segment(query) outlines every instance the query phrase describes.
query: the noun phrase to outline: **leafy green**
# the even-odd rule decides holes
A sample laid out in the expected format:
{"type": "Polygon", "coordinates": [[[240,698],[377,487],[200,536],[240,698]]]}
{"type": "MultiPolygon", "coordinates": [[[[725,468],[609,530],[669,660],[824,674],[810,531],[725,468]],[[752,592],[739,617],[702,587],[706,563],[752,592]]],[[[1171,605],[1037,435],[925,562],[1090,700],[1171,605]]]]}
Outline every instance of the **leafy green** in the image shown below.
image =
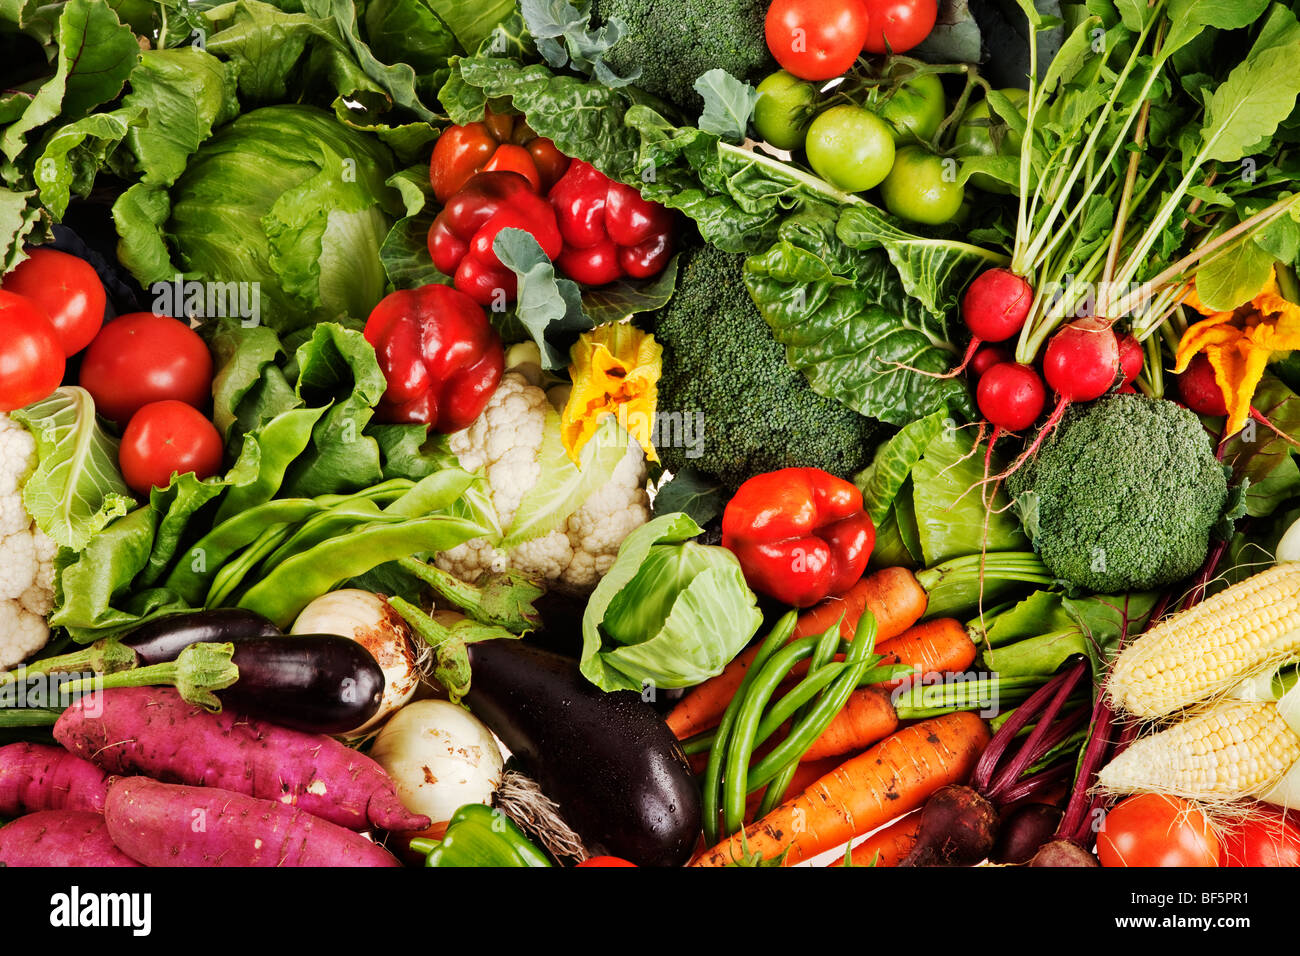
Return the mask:
{"type": "Polygon", "coordinates": [[[517,298],[514,314],[541,351],[543,369],[551,370],[568,366],[568,352],[552,343],[551,338],[582,332],[594,327],[594,323],[584,314],[579,286],[571,280],[556,277],[553,264],[533,236],[523,229],[501,229],[494,242],[493,249],[502,263],[517,275],[517,298]]]}
{"type": "Polygon", "coordinates": [[[871,464],[857,475],[854,480],[863,495],[864,507],[873,522],[880,524],[886,516],[915,466],[944,427],[952,427],[945,408],[906,425],[894,436],[879,447],[871,464]]]}
{"type": "Polygon", "coordinates": [[[693,469],[687,468],[675,474],[657,489],[653,503],[655,516],[677,513],[683,513],[702,526],[721,516],[726,504],[726,495],[722,485],[709,479],[693,469]]]}
{"type": "MultiPolygon", "coordinates": [[[[949,342],[946,319],[927,310],[919,300],[906,294],[886,254],[877,248],[858,253],[837,239],[834,213],[812,208],[783,220],[777,243],[765,253],[750,258],[746,265],[746,282],[757,306],[786,352],[787,363],[802,372],[814,390],[861,413],[901,426],[946,406],[968,414],[972,409],[970,397],[961,379],[938,377],[957,361],[957,348],[949,342]]],[[[936,286],[930,297],[937,302],[948,298],[947,286],[936,286]]]]}
{"type": "Polygon", "coordinates": [[[637,66],[623,76],[605,62],[605,56],[624,34],[626,27],[621,19],[614,18],[593,29],[591,25],[591,0],[520,0],[520,10],[529,32],[535,40],[538,51],[552,68],[558,69],[569,66],[578,71],[593,76],[606,87],[626,86],[638,78],[641,71],[637,66]]]}
{"type": "Polygon", "coordinates": [[[974,445],[971,430],[944,429],[927,447],[924,455],[912,468],[914,510],[925,564],[931,566],[951,558],[980,552],[1027,550],[1029,542],[1009,508],[1010,501],[999,489],[986,509],[979,484],[985,478],[983,455],[974,445]]]}
{"type": "Polygon", "coordinates": [[[749,123],[758,99],[758,92],[753,86],[735,78],[724,69],[716,68],[703,74],[695,81],[694,88],[704,101],[704,109],[697,124],[701,130],[714,134],[729,142],[740,142],[746,138],[749,123]]]}
{"type": "Polygon", "coordinates": [[[582,674],[604,690],[685,687],[715,676],[744,647],[763,622],[753,593],[748,589],[737,558],[724,548],[699,545],[692,540],[702,529],[685,514],[666,514],[642,526],[625,538],[614,564],[593,592],[583,616],[582,674]]]}
{"type": "Polygon", "coordinates": [[[96,421],[94,403],[88,391],[76,386],[63,386],[44,399],[10,414],[31,432],[36,442],[39,464],[24,486],[23,499],[25,508],[43,532],[62,547],[79,551],[114,518],[124,515],[135,504],[117,468],[118,441],[106,434],[96,421]]]}

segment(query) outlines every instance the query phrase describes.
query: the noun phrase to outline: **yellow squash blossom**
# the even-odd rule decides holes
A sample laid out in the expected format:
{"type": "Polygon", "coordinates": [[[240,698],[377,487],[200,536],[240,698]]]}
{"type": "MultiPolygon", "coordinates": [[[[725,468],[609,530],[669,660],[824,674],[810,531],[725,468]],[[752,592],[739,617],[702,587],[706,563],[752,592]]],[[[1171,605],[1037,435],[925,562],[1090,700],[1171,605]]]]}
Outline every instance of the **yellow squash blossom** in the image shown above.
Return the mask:
{"type": "Polygon", "coordinates": [[[1190,326],[1178,345],[1175,373],[1183,372],[1196,354],[1204,350],[1213,369],[1216,383],[1223,394],[1228,412],[1225,434],[1234,434],[1242,428],[1250,414],[1251,401],[1272,353],[1300,348],[1300,307],[1284,298],[1278,291],[1275,272],[1250,301],[1230,311],[1217,312],[1203,305],[1193,285],[1183,301],[1207,318],[1190,326]]]}
{"type": "Polygon", "coordinates": [[[651,335],[624,322],[601,326],[583,334],[571,350],[571,375],[573,386],[561,418],[562,441],[571,458],[577,463],[582,448],[595,432],[600,421],[608,414],[614,414],[627,433],[642,445],[649,460],[658,461],[652,438],[657,402],[657,385],[662,368],[662,348],[651,335]]]}

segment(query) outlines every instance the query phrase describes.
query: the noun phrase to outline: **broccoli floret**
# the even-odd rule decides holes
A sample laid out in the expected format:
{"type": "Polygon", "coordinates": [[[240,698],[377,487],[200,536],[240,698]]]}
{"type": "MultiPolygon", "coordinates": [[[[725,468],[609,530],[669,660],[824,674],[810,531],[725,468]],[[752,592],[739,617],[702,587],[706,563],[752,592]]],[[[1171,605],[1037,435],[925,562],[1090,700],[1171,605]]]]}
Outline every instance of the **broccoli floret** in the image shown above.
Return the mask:
{"type": "Polygon", "coordinates": [[[867,464],[881,432],[879,424],[813,391],[801,374],[786,364],[784,352],[751,299],[743,281],[744,256],[729,254],[707,245],[683,258],[677,289],[670,303],[651,317],[654,334],[664,348],[658,402],[661,415],[660,452],[664,466],[674,473],[690,466],[734,490],[752,475],[785,467],[810,466],[847,478],[867,464]]]}
{"type": "Polygon", "coordinates": [[[712,68],[722,68],[742,80],[756,82],[776,68],[766,44],[764,23],[769,0],[597,0],[593,5],[595,24],[602,24],[613,17],[624,21],[628,31],[605,56],[605,62],[622,76],[639,67],[642,73],[633,84],[681,109],[686,117],[697,117],[704,103],[694,89],[695,80],[712,68]]]}
{"type": "Polygon", "coordinates": [[[1196,415],[1173,402],[1136,395],[1111,395],[1089,404],[1070,408],[1055,431],[1046,438],[1036,456],[1006,481],[1041,560],[1055,576],[1092,592],[1111,593],[1163,587],[1189,576],[1204,563],[1212,530],[1224,515],[1229,491],[1224,467],[1216,460],[1207,435],[1196,415]]]}

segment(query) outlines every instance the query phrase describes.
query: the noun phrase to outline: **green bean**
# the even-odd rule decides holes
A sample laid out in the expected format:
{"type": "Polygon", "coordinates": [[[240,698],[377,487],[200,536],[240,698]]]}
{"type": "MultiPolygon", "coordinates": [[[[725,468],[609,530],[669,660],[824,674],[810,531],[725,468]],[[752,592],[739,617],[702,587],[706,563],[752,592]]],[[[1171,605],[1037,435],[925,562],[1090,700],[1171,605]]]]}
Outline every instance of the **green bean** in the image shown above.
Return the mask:
{"type": "Polygon", "coordinates": [[[711,737],[711,747],[702,788],[703,826],[706,839],[710,845],[717,842],[721,771],[730,735],[747,691],[759,671],[776,652],[790,639],[797,622],[797,612],[790,611],[780,619],[761,644],[740,685],[728,705],[716,730],[711,737]]]}
{"type": "Polygon", "coordinates": [[[394,478],[355,492],[343,494],[326,494],[318,495],[314,499],[321,508],[330,508],[349,503],[365,500],[387,503],[397,501],[414,489],[416,483],[408,479],[394,478]]]}
{"type": "MultiPolygon", "coordinates": [[[[827,629],[811,660],[808,677],[782,699],[768,716],[769,720],[776,718],[771,733],[788,717],[793,717],[798,710],[797,722],[806,715],[807,709],[802,705],[842,671],[843,667],[826,668],[832,662],[839,640],[841,618],[832,627],[827,629]]],[[[787,765],[768,786],[758,807],[758,818],[763,817],[782,800],[800,764],[797,760],[787,765]]],[[[765,741],[764,726],[760,723],[759,733],[765,741]]]]}
{"type": "Polygon", "coordinates": [[[363,526],[349,533],[323,542],[282,562],[245,593],[238,603],[240,607],[260,613],[281,628],[288,627],[306,605],[341,582],[364,573],[380,565],[414,553],[439,552],[484,534],[486,530],[479,524],[450,516],[436,515],[387,524],[377,523],[363,526]]]}
{"type": "Polygon", "coordinates": [[[753,751],[755,734],[763,712],[780,683],[796,663],[811,656],[820,638],[806,637],[792,642],[775,654],[755,679],[752,687],[746,694],[737,720],[734,740],[728,749],[724,780],[723,818],[726,836],[742,828],[747,791],[748,765],[753,751]]]}
{"type": "Polygon", "coordinates": [[[295,525],[283,524],[266,528],[258,538],[235,558],[224,565],[215,576],[203,604],[204,608],[214,608],[222,605],[238,588],[251,571],[293,533],[295,525]]]}
{"type": "Polygon", "coordinates": [[[427,476],[384,509],[386,514],[408,517],[416,517],[447,509],[457,502],[463,494],[477,479],[473,474],[456,468],[447,468],[427,476]]]}
{"type": "Polygon", "coordinates": [[[750,770],[750,786],[753,791],[771,782],[790,761],[797,763],[845,705],[863,675],[875,662],[870,655],[875,643],[876,627],[874,615],[866,611],[859,622],[853,642],[846,655],[845,671],[818,700],[782,743],[772,750],[750,770]]]}

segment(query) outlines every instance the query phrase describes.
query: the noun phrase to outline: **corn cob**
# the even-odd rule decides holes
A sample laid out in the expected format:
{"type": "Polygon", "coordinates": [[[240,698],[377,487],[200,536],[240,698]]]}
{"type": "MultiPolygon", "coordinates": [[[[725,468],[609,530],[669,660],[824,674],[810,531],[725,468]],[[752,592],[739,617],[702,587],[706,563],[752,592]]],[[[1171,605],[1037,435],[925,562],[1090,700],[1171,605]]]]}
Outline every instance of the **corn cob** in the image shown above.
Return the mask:
{"type": "Polygon", "coordinates": [[[1161,717],[1225,693],[1244,678],[1300,653],[1300,561],[1275,566],[1222,591],[1198,605],[1162,621],[1120,653],[1112,665],[1106,688],[1116,707],[1143,718],[1161,717]]]}
{"type": "Polygon", "coordinates": [[[1201,801],[1228,801],[1261,795],[1275,785],[1300,758],[1300,738],[1291,730],[1273,702],[1222,701],[1161,732],[1137,740],[1101,770],[1097,779],[1101,788],[1114,793],[1159,792],[1201,801]]]}

